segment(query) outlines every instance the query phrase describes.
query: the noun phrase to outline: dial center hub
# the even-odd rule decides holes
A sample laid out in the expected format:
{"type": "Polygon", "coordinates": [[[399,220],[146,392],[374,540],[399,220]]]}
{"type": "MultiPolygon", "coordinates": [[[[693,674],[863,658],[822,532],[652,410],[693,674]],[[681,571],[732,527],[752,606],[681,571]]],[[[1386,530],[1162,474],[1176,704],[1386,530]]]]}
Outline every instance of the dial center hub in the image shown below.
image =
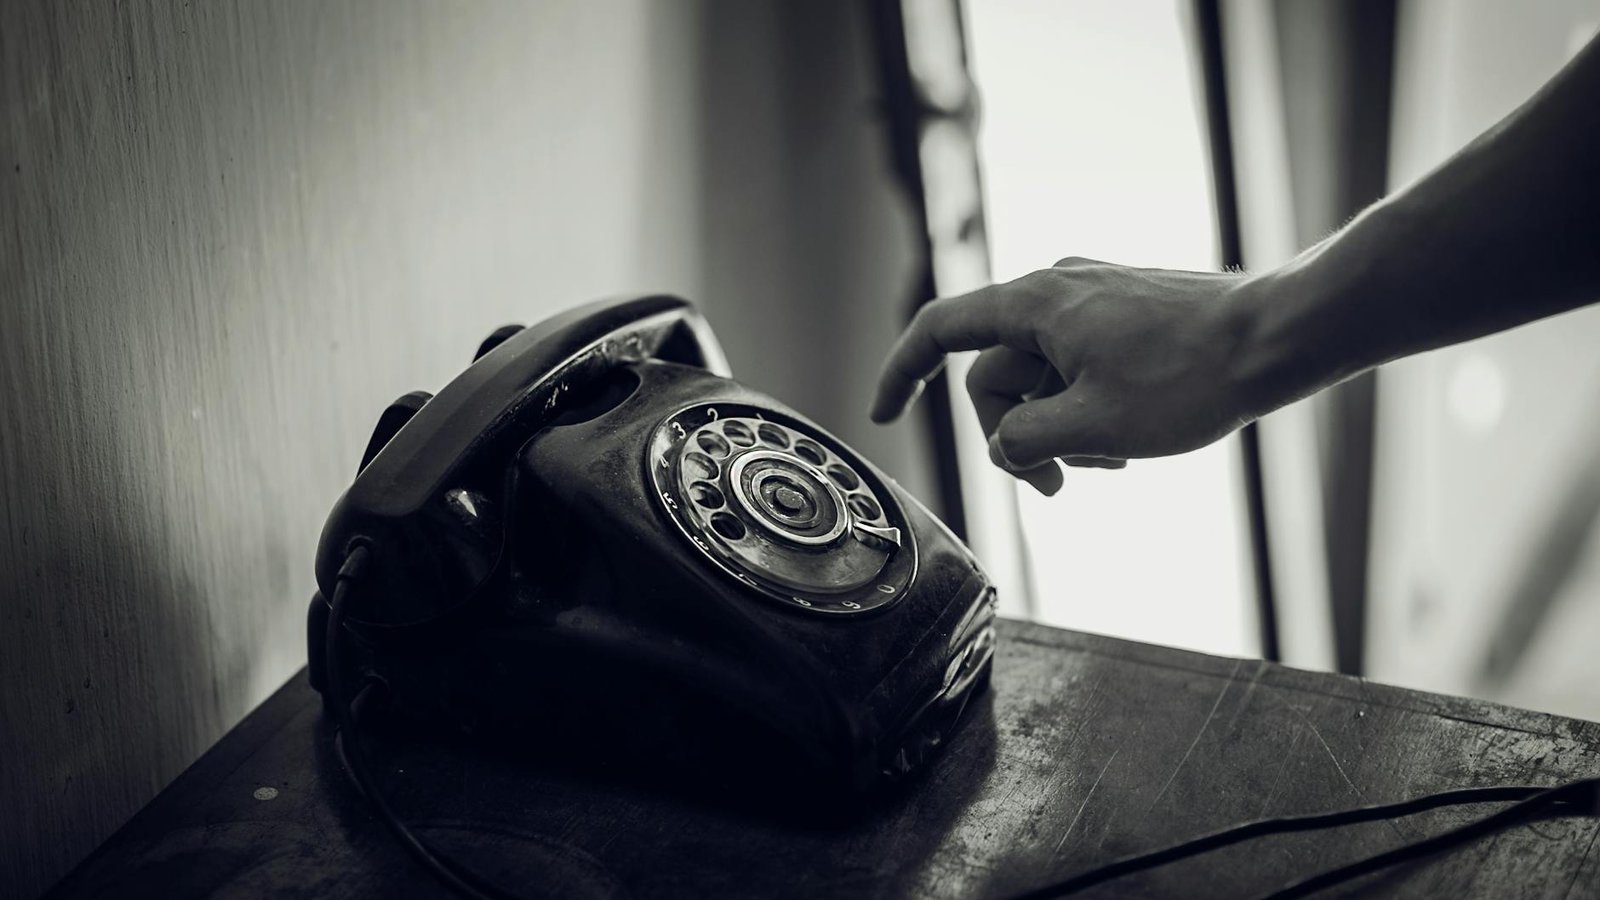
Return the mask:
{"type": "Polygon", "coordinates": [[[806,497],[797,490],[787,484],[780,484],[773,492],[772,497],[779,510],[785,513],[792,514],[803,512],[808,502],[806,497]]]}
{"type": "Polygon", "coordinates": [[[850,521],[844,499],[824,476],[787,452],[772,450],[752,450],[737,457],[730,466],[729,479],[735,499],[762,527],[785,542],[813,546],[831,544],[843,534],[850,521]]]}

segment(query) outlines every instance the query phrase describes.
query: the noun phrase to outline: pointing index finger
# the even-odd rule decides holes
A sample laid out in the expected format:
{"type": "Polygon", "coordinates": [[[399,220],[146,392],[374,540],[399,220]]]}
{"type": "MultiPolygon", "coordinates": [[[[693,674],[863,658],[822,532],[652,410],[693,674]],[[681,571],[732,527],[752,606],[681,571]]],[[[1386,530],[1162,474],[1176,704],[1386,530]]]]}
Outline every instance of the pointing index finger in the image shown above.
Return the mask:
{"type": "Polygon", "coordinates": [[[881,372],[871,413],[873,421],[889,422],[901,415],[930,379],[940,370],[948,353],[982,349],[999,344],[1017,346],[1013,336],[1027,324],[1015,295],[1004,292],[1001,285],[991,285],[964,295],[934,300],[920,309],[891,351],[881,372]]]}

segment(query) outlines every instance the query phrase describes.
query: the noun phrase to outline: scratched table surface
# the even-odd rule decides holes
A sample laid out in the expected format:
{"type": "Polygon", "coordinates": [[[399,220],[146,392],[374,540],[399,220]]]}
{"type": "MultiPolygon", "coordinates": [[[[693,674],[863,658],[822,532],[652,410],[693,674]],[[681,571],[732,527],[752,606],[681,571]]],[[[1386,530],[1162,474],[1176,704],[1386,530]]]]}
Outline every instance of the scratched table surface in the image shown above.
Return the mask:
{"type": "MultiPolygon", "coordinates": [[[[1561,781],[1600,774],[1600,725],[1243,659],[1220,658],[1015,622],[1002,622],[993,688],[927,775],[898,796],[844,821],[822,822],[776,809],[545,771],[510,752],[376,736],[366,742],[392,805],[425,838],[509,891],[531,897],[1003,897],[1133,854],[1254,818],[1346,808],[1461,787],[1561,781]]],[[[400,849],[343,777],[329,726],[303,672],[278,691],[53,890],[49,897],[356,897],[443,896],[443,891],[400,849]]],[[[1600,898],[1600,823],[1592,818],[1545,819],[1327,891],[1322,896],[1600,898]]],[[[1477,805],[1323,832],[1268,837],[1102,885],[1084,897],[1251,897],[1486,814],[1499,807],[1477,805]]]]}

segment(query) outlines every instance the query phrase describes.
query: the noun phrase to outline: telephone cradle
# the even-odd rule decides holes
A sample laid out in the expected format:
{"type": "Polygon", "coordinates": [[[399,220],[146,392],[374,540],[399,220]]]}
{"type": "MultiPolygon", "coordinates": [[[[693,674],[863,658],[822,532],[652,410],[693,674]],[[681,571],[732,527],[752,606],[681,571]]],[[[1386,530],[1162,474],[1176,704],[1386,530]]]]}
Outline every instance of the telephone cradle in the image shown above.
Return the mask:
{"type": "Polygon", "coordinates": [[[993,652],[994,588],[969,550],[902,488],[826,431],[792,409],[731,379],[716,339],[690,303],[668,296],[648,296],[583,306],[528,328],[502,328],[485,341],[473,363],[437,394],[409,393],[383,412],[354,481],[336,504],[321,536],[308,632],[311,681],[329,707],[351,699],[332,696],[331,663],[344,683],[379,682],[392,710],[457,733],[531,735],[539,742],[629,748],[628,754],[694,767],[741,767],[857,795],[872,794],[922,768],[950,737],[969,701],[987,687],[993,652]],[[366,557],[360,578],[350,582],[335,655],[326,653],[330,605],[347,559],[359,546],[366,557]]]}

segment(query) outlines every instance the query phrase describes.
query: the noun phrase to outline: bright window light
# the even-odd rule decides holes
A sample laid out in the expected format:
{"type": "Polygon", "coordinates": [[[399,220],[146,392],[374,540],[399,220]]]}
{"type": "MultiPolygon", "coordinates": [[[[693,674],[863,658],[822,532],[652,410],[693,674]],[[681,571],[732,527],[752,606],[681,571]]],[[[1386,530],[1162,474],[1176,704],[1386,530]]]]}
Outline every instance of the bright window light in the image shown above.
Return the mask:
{"type": "MultiPolygon", "coordinates": [[[[1147,267],[1215,270],[1217,243],[1194,52],[1178,3],[1167,0],[967,0],[969,60],[983,100],[979,144],[994,278],[1006,281],[1071,255],[1147,267]]],[[[1123,471],[1069,469],[1062,492],[1046,500],[1023,484],[1018,498],[1033,578],[1036,619],[1050,624],[1223,654],[1259,654],[1247,525],[1237,440],[1231,439],[1173,459],[1135,460],[1123,471]]]]}

